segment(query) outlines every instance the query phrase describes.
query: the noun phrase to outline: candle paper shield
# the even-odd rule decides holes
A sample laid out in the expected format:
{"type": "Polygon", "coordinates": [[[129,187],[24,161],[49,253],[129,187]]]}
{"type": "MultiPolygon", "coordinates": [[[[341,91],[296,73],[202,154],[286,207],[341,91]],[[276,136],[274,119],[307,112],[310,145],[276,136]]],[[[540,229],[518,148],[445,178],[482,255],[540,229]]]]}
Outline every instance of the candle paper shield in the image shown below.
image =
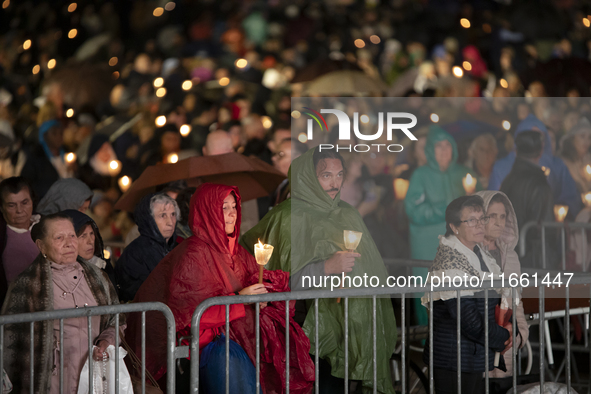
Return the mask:
{"type": "Polygon", "coordinates": [[[255,244],[254,248],[255,252],[255,257],[257,264],[261,265],[262,266],[266,265],[270,259],[273,252],[274,247],[272,245],[264,244],[262,244],[259,240],[259,243],[255,244]]]}
{"type": "Polygon", "coordinates": [[[348,250],[354,251],[358,246],[360,242],[363,233],[359,232],[350,230],[344,230],[344,238],[345,248],[348,250]]]}

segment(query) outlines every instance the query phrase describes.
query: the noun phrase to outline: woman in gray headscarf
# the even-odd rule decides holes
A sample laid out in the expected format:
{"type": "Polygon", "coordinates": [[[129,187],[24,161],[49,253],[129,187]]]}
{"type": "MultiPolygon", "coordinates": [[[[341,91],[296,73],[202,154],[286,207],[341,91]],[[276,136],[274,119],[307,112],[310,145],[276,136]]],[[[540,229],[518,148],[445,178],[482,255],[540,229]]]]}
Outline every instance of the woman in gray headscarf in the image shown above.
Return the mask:
{"type": "Polygon", "coordinates": [[[37,212],[43,216],[63,211],[69,209],[73,209],[85,213],[89,206],[93,195],[92,190],[83,182],[74,178],[61,179],[55,182],[41,200],[37,207],[37,212]]]}
{"type": "MultiPolygon", "coordinates": [[[[518,256],[515,249],[519,239],[519,231],[516,216],[511,202],[504,193],[497,191],[482,191],[475,194],[483,198],[486,215],[490,218],[485,227],[485,237],[480,246],[494,257],[504,275],[506,283],[509,277],[520,278],[521,268],[518,256]]],[[[514,312],[518,328],[515,345],[518,350],[527,342],[529,333],[520,293],[516,295],[519,301],[514,312]]],[[[503,377],[512,376],[512,351],[507,351],[504,355],[507,372],[495,369],[488,374],[492,377],[503,377]]]]}

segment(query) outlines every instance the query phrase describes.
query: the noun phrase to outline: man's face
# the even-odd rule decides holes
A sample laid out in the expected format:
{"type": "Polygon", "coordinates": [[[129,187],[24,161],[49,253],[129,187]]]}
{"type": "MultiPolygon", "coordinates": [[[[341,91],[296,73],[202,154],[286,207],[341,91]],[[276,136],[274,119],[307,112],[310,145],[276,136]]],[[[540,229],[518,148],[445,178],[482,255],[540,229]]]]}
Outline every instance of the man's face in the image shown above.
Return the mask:
{"type": "Polygon", "coordinates": [[[3,198],[2,211],[4,218],[8,224],[14,227],[22,229],[28,229],[33,210],[33,203],[28,189],[24,188],[16,194],[7,192],[3,198]]]}
{"type": "Polygon", "coordinates": [[[344,178],[344,170],[340,159],[330,158],[319,161],[316,170],[317,177],[320,184],[324,191],[333,199],[334,199],[341,189],[344,178]]]}

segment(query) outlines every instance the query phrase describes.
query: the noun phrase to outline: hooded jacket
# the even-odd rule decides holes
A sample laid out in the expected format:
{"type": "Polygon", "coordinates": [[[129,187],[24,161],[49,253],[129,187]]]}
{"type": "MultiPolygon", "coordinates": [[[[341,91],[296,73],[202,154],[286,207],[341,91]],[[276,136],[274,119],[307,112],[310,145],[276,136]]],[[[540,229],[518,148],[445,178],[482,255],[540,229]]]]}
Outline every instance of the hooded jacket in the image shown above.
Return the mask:
{"type": "MultiPolygon", "coordinates": [[[[519,229],[517,223],[517,218],[511,202],[504,193],[495,191],[482,191],[477,194],[483,198],[485,212],[487,212],[492,198],[496,195],[502,196],[507,213],[505,227],[500,237],[496,240],[495,244],[500,253],[501,261],[497,261],[505,278],[514,277],[520,278],[521,272],[521,267],[518,255],[515,249],[519,240],[519,229]]],[[[518,292],[519,302],[516,306],[515,316],[519,331],[516,345],[520,348],[524,346],[528,339],[529,333],[528,325],[525,318],[522,299],[518,292]]],[[[512,376],[512,352],[508,351],[504,356],[507,373],[495,368],[491,373],[491,377],[501,377],[512,376]]]]}
{"type": "MultiPolygon", "coordinates": [[[[445,234],[445,211],[449,203],[455,199],[466,194],[461,180],[469,173],[477,180],[477,176],[474,171],[458,163],[458,150],[455,140],[448,133],[438,126],[430,126],[425,147],[425,152],[427,159],[427,164],[416,169],[411,178],[408,191],[404,201],[405,207],[410,223],[411,255],[413,259],[434,260],[438,245],[438,236],[445,234]],[[453,151],[452,159],[446,171],[441,171],[435,157],[435,144],[446,139],[451,143],[453,151]]],[[[477,181],[476,190],[481,190],[481,184],[477,181]]]]}
{"type": "Polygon", "coordinates": [[[140,236],[127,246],[117,262],[115,269],[117,280],[119,287],[119,295],[122,302],[131,301],[142,284],[158,264],[176,245],[176,235],[174,232],[168,241],[161,235],[150,208],[150,200],[156,194],[151,194],[141,199],[134,212],[134,217],[140,233],[140,236]]]}
{"type": "MultiPolygon", "coordinates": [[[[258,266],[252,256],[236,242],[231,242],[224,231],[223,200],[232,192],[236,198],[237,213],[234,234],[240,234],[241,200],[237,187],[206,183],[200,186],[191,199],[189,222],[193,235],[184,241],[159,264],[139,290],[134,301],[139,302],[157,301],[166,303],[174,314],[178,337],[190,335],[191,319],[196,307],[210,297],[235,295],[244,288],[258,282],[258,266]]],[[[146,348],[146,361],[148,370],[158,379],[164,374],[166,366],[166,323],[160,313],[154,313],[149,317],[151,324],[146,331],[146,341],[155,345],[146,348]]],[[[256,355],[254,328],[254,311],[252,307],[241,304],[230,305],[230,337],[241,345],[254,363],[256,355]]],[[[200,349],[208,344],[225,327],[225,305],[209,307],[202,316],[200,324],[200,349]]],[[[309,343],[303,332],[297,330],[292,319],[290,338],[291,357],[297,356],[300,361],[294,360],[294,366],[302,365],[304,370],[310,370],[309,343]]],[[[270,324],[277,312],[271,313],[274,307],[270,305],[261,310],[261,345],[270,342],[284,343],[285,325],[280,331],[277,324],[270,324]]],[[[269,290],[284,291],[289,278],[287,273],[281,271],[265,272],[265,283],[269,290]]],[[[129,331],[130,345],[140,351],[141,325],[138,315],[129,318],[129,331]]],[[[264,361],[272,362],[278,357],[284,361],[286,356],[269,349],[275,346],[267,345],[261,351],[262,371],[266,370],[264,361]]],[[[280,317],[285,323],[285,303],[278,302],[283,307],[280,317]]],[[[266,379],[263,374],[263,386],[267,389],[272,389],[266,379]]],[[[291,380],[300,375],[295,374],[289,378],[293,388],[298,382],[291,380]]],[[[276,392],[281,392],[280,387],[275,387],[276,392]]],[[[275,372],[268,375],[275,379],[275,372]]],[[[313,380],[313,373],[308,380],[313,380]]],[[[309,383],[302,386],[309,388],[309,383]]]]}
{"type": "Polygon", "coordinates": [[[74,178],[67,178],[56,181],[49,189],[38,205],[37,209],[38,213],[44,216],[66,210],[70,209],[77,210],[83,205],[85,201],[93,197],[93,191],[83,182],[74,178]]]}
{"type": "MultiPolygon", "coordinates": [[[[362,255],[356,259],[352,272],[347,275],[351,278],[364,275],[377,276],[383,285],[387,277],[387,272],[377,248],[358,211],[349,204],[340,199],[340,191],[333,200],[318,183],[313,161],[314,149],[293,160],[290,170],[291,198],[275,207],[252,229],[242,237],[241,243],[251,254],[258,239],[274,246],[274,251],[266,269],[289,271],[292,276],[311,264],[322,263],[339,251],[345,250],[343,230],[361,231],[363,235],[356,251],[362,255]]],[[[372,298],[349,298],[349,305],[349,370],[349,379],[362,380],[365,388],[373,387],[373,369],[371,328],[372,316],[372,298]]],[[[330,362],[332,375],[344,379],[344,308],[334,299],[320,299],[318,324],[319,334],[319,357],[330,362]]],[[[377,390],[382,393],[394,393],[388,366],[397,338],[396,323],[391,303],[388,298],[377,298],[377,390]]],[[[314,352],[315,320],[313,313],[307,313],[303,328],[311,343],[311,352],[314,352]]]]}
{"type": "Polygon", "coordinates": [[[85,225],[90,224],[95,234],[95,245],[94,256],[88,260],[83,259],[80,255],[77,259],[86,263],[93,264],[105,272],[109,277],[114,287],[117,289],[118,287],[115,280],[115,271],[109,259],[105,259],[104,252],[104,244],[98,227],[95,221],[87,215],[76,210],[70,209],[62,212],[71,218],[73,222],[76,235],[85,225]]]}
{"type": "MultiPolygon", "coordinates": [[[[582,207],[582,202],[578,193],[575,181],[572,177],[568,168],[562,159],[552,154],[552,147],[548,131],[544,123],[537,119],[534,115],[531,114],[519,124],[515,132],[515,137],[522,132],[536,128],[542,132],[544,136],[544,143],[543,154],[539,161],[539,165],[550,169],[550,173],[547,178],[549,184],[551,188],[554,201],[558,204],[564,204],[569,206],[569,216],[575,217],[582,207]]],[[[513,151],[503,158],[496,161],[493,167],[488,186],[489,190],[500,190],[502,184],[504,180],[511,171],[516,158],[516,152],[513,151]]]]}

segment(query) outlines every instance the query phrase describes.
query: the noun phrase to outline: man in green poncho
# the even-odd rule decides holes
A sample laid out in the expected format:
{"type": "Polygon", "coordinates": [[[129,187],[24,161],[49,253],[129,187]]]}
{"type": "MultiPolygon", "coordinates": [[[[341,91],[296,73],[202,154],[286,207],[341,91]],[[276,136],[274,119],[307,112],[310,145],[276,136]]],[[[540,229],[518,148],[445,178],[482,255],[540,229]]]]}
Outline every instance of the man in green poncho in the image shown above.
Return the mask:
{"type": "MultiPolygon", "coordinates": [[[[274,252],[266,268],[271,270],[280,269],[291,273],[291,290],[311,289],[310,280],[301,281],[306,276],[318,278],[345,273],[351,277],[376,276],[379,280],[379,287],[386,284],[387,272],[382,259],[359,213],[350,205],[340,199],[340,191],[345,173],[342,156],[333,151],[320,151],[316,147],[293,161],[290,170],[291,198],[276,207],[256,226],[244,235],[240,242],[251,254],[258,239],[274,246],[274,252]],[[362,231],[363,235],[355,253],[346,251],[344,243],[344,230],[362,231]]],[[[334,299],[319,299],[319,356],[330,368],[331,378],[320,380],[321,392],[343,392],[344,366],[344,302],[339,303],[334,299]]],[[[354,298],[349,300],[349,380],[362,382],[363,392],[370,392],[373,385],[372,298],[354,298]]],[[[389,298],[377,298],[376,323],[377,331],[377,388],[380,393],[394,393],[389,368],[389,360],[394,350],[397,338],[397,331],[393,308],[389,298]]],[[[310,308],[305,318],[303,328],[311,343],[311,353],[315,351],[315,325],[314,308],[310,308]]],[[[330,281],[324,289],[330,288],[330,281]]]]}

